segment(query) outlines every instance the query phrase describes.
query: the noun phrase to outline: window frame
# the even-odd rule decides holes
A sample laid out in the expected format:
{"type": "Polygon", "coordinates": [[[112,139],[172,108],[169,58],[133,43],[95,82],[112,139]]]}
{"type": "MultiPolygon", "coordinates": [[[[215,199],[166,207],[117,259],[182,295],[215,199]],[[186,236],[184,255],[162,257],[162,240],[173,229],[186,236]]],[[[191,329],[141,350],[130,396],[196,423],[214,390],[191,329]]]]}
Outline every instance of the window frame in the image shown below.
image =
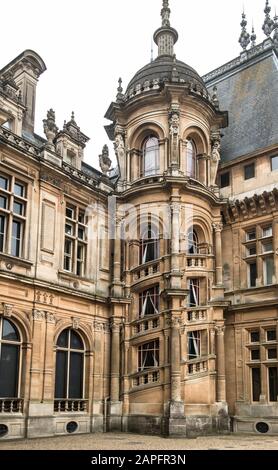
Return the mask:
{"type": "Polygon", "coordinates": [[[0,196],[6,200],[6,206],[0,209],[0,216],[4,217],[5,221],[5,229],[2,236],[4,241],[0,253],[9,255],[15,258],[23,259],[26,257],[27,243],[26,235],[27,223],[28,197],[28,183],[14,175],[10,175],[4,172],[1,172],[0,177],[8,182],[6,189],[1,186],[0,189],[0,196]],[[20,235],[19,238],[14,236],[14,224],[19,224],[20,235]],[[15,238],[19,241],[18,250],[14,251],[13,247],[15,238]],[[15,210],[15,206],[16,204],[21,207],[21,213],[15,210]],[[20,194],[16,190],[17,187],[23,188],[20,194]]]}
{"type": "Polygon", "coordinates": [[[244,180],[247,181],[256,177],[256,167],[255,162],[254,162],[244,165],[244,180]],[[252,176],[249,176],[247,173],[249,168],[252,168],[252,176]]]}
{"type": "Polygon", "coordinates": [[[16,370],[17,379],[15,396],[11,397],[4,397],[0,396],[0,398],[9,399],[19,399],[21,395],[21,387],[22,365],[22,337],[21,332],[17,325],[14,321],[9,318],[7,318],[0,316],[0,359],[1,357],[1,353],[3,344],[14,346],[16,346],[18,351],[16,370]],[[11,324],[16,331],[19,339],[18,341],[12,340],[6,340],[2,338],[3,330],[4,323],[5,321],[11,324]]]}
{"type": "Polygon", "coordinates": [[[87,236],[88,224],[86,218],[86,212],[83,207],[67,202],[65,208],[64,236],[63,257],[63,271],[81,278],[85,278],[87,271],[87,249],[88,245],[87,236]],[[83,247],[83,258],[78,259],[79,248],[83,247]],[[71,247],[70,252],[65,251],[68,243],[71,247]],[[79,235],[81,229],[84,235],[81,239],[79,235]],[[79,272],[79,268],[81,265],[81,272],[79,272]],[[71,228],[72,229],[67,231],[67,228],[71,228]]]}
{"type": "Polygon", "coordinates": [[[142,177],[150,177],[158,175],[160,172],[160,146],[158,137],[154,134],[149,134],[144,140],[142,145],[141,174],[142,177]],[[147,157],[148,159],[153,152],[155,155],[154,161],[152,163],[149,170],[146,170],[147,164],[146,166],[147,157]],[[154,141],[155,139],[155,145],[147,147],[148,143],[149,142],[154,141]]]}
{"type": "Polygon", "coordinates": [[[55,373],[54,396],[54,400],[84,400],[86,392],[86,348],[85,343],[81,335],[72,328],[67,328],[62,330],[58,336],[55,345],[56,349],[55,362],[55,373]],[[82,374],[82,396],[77,398],[73,398],[69,397],[70,387],[70,380],[71,354],[73,353],[82,354],[83,367],[81,372],[82,374]],[[60,351],[66,353],[67,357],[66,366],[66,393],[67,397],[56,397],[57,358],[57,353],[60,351]],[[72,331],[78,336],[82,343],[84,349],[75,349],[71,347],[71,337],[72,331]],[[60,346],[58,344],[60,336],[67,331],[68,333],[68,339],[66,347],[60,346]]]}

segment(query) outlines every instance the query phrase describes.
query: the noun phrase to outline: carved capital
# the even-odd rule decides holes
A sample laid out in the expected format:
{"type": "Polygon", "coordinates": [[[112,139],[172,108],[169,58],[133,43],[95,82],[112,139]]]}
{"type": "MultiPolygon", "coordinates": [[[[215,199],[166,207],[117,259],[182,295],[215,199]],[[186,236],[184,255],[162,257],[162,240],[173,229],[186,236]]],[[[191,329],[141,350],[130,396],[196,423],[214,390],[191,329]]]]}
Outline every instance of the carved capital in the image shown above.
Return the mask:
{"type": "Polygon", "coordinates": [[[218,223],[213,224],[213,228],[217,234],[218,231],[219,232],[221,233],[223,229],[223,223],[220,222],[218,223]]]}
{"type": "Polygon", "coordinates": [[[182,320],[181,318],[176,316],[172,316],[169,320],[170,320],[170,325],[172,329],[180,329],[180,328],[182,325],[182,320]]]}
{"type": "Polygon", "coordinates": [[[11,317],[12,315],[14,305],[12,304],[7,304],[3,302],[2,304],[3,312],[3,316],[6,317],[11,317]]]}
{"type": "Polygon", "coordinates": [[[218,325],[215,326],[215,331],[217,336],[221,336],[224,335],[225,330],[225,326],[222,324],[218,325]]]}
{"type": "Polygon", "coordinates": [[[110,322],[110,328],[113,333],[119,333],[121,328],[121,323],[118,322],[120,321],[113,320],[111,321],[110,322]]]}
{"type": "Polygon", "coordinates": [[[174,202],[176,203],[172,203],[171,206],[171,210],[173,215],[179,215],[181,210],[181,207],[180,203],[174,202]]]}
{"type": "Polygon", "coordinates": [[[55,324],[56,322],[56,317],[53,313],[47,312],[46,313],[46,319],[47,323],[50,323],[55,324]]]}
{"type": "Polygon", "coordinates": [[[45,320],[46,316],[46,315],[45,311],[41,311],[41,310],[34,309],[32,313],[33,317],[34,320],[37,321],[41,321],[45,320]]]}

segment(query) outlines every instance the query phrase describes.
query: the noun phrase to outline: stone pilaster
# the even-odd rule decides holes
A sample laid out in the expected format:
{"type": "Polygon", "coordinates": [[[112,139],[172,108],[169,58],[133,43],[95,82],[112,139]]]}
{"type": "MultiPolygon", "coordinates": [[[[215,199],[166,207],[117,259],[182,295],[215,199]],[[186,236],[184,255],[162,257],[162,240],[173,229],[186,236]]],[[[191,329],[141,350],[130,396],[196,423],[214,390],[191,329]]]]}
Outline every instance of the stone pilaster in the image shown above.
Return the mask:
{"type": "Polygon", "coordinates": [[[226,402],[226,385],[225,362],[225,356],[224,333],[225,330],[224,323],[220,322],[215,326],[216,334],[216,344],[217,366],[217,381],[216,398],[217,402],[226,402]]]}
{"type": "Polygon", "coordinates": [[[222,240],[221,235],[223,228],[223,224],[221,223],[214,223],[213,226],[215,233],[215,257],[216,269],[215,280],[216,286],[222,286],[223,282],[223,274],[222,253],[222,240]]]}

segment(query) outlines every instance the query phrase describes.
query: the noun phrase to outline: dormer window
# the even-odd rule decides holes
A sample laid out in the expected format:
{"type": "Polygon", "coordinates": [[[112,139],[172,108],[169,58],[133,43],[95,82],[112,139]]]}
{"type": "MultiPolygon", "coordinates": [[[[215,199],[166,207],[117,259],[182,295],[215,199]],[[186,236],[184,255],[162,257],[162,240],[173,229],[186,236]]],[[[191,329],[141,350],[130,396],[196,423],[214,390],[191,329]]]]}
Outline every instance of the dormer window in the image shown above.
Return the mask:
{"type": "Polygon", "coordinates": [[[193,140],[189,139],[187,142],[186,153],[187,172],[187,176],[191,178],[196,178],[197,172],[197,153],[196,146],[193,140]]]}
{"type": "Polygon", "coordinates": [[[158,174],[160,169],[159,160],[159,143],[158,139],[154,136],[149,136],[145,141],[143,147],[143,153],[142,176],[149,176],[158,174]]]}
{"type": "Polygon", "coordinates": [[[72,166],[75,166],[75,153],[73,151],[67,150],[64,161],[68,164],[72,166]]]}

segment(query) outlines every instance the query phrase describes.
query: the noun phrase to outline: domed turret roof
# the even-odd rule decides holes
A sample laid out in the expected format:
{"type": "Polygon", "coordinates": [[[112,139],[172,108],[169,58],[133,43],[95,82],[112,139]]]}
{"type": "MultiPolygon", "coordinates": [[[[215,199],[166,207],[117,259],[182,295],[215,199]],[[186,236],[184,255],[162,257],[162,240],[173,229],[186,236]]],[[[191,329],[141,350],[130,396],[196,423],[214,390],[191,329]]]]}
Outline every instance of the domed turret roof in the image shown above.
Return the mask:
{"type": "Polygon", "coordinates": [[[149,81],[151,83],[155,80],[162,82],[169,82],[173,81],[173,76],[175,76],[177,82],[194,84],[193,86],[199,85],[202,89],[206,88],[205,84],[202,79],[193,68],[181,61],[176,60],[174,56],[166,55],[159,56],[152,62],[151,62],[139,70],[134,76],[128,85],[126,92],[127,94],[139,84],[143,86],[145,82],[149,81]]]}

